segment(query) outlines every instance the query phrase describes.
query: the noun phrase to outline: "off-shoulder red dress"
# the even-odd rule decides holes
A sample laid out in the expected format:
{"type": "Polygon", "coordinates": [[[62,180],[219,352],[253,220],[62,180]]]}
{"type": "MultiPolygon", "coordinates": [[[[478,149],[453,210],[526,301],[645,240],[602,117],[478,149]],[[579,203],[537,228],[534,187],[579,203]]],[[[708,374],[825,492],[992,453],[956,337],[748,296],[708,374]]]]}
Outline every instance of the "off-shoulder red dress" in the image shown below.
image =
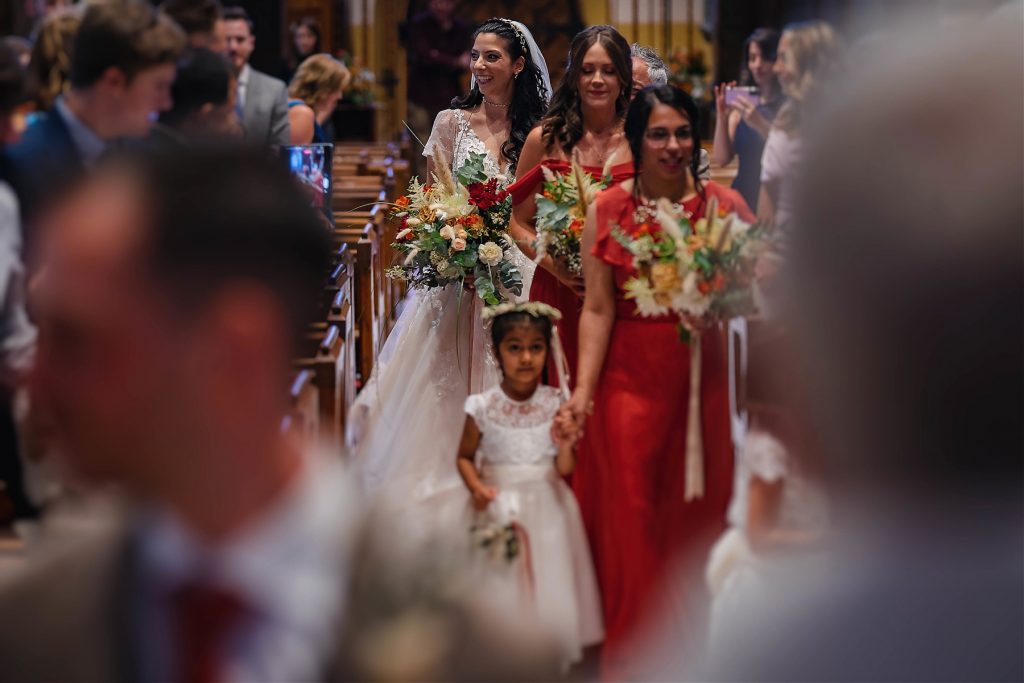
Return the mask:
{"type": "MultiPolygon", "coordinates": [[[[579,316],[582,306],[582,300],[568,287],[563,284],[547,270],[537,267],[530,290],[530,300],[544,302],[560,310],[563,316],[558,326],[570,371],[575,373],[577,356],[579,316]]],[[[561,160],[546,159],[518,178],[516,182],[508,188],[516,205],[533,194],[539,192],[544,179],[542,166],[556,173],[566,173],[570,168],[570,162],[561,160]]],[[[609,169],[613,185],[633,177],[634,169],[632,161],[615,165],[609,169]]],[[[548,383],[558,386],[558,378],[551,358],[548,370],[548,383]]],[[[583,166],[584,170],[595,178],[600,178],[603,169],[599,167],[583,166]]]]}
{"type": "MultiPolygon", "coordinates": [[[[666,571],[683,563],[702,567],[712,543],[723,529],[733,478],[733,450],[729,425],[727,362],[724,336],[718,328],[707,331],[702,338],[701,402],[706,494],[700,499],[685,503],[685,460],[690,371],[690,348],[680,340],[675,314],[656,318],[640,318],[633,301],[624,298],[623,284],[635,274],[630,254],[609,234],[615,224],[627,232],[635,230],[636,199],[619,185],[599,193],[597,201],[597,240],[592,253],[612,267],[615,281],[616,316],[594,400],[594,410],[587,423],[574,482],[594,558],[601,591],[606,632],[603,665],[606,678],[626,676],[621,648],[651,613],[655,600],[664,603],[666,571]]],[[[739,193],[711,182],[705,185],[706,199],[716,196],[722,209],[737,212],[745,221],[755,220],[739,193]]],[[[689,613],[700,608],[701,596],[682,585],[678,573],[672,572],[671,597],[689,613]]],[[[699,195],[683,204],[694,220],[702,217],[707,201],[699,195]]]]}

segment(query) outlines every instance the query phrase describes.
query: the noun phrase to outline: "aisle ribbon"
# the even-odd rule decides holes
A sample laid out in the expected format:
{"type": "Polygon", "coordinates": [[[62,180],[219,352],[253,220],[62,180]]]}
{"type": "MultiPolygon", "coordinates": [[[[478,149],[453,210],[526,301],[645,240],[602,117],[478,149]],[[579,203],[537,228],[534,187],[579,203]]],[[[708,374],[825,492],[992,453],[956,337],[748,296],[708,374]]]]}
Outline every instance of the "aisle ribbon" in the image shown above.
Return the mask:
{"type": "Polygon", "coordinates": [[[705,491],[704,450],[701,425],[701,334],[695,331],[691,334],[690,345],[691,354],[690,363],[690,390],[688,402],[685,473],[686,478],[684,500],[688,502],[703,497],[705,491]]]}

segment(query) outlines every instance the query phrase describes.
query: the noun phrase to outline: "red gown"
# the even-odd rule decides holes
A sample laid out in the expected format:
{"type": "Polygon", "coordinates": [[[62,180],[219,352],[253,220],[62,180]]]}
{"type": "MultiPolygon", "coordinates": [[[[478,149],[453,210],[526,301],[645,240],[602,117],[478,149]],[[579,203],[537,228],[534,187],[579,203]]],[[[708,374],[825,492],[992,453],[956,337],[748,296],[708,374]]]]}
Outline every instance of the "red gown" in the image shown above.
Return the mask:
{"type": "MultiPolygon", "coordinates": [[[[558,309],[563,316],[558,326],[570,372],[575,373],[577,360],[579,315],[582,308],[582,299],[545,269],[537,267],[530,290],[530,300],[544,302],[558,309]]],[[[555,173],[564,174],[572,167],[568,161],[546,159],[519,178],[509,189],[515,205],[539,191],[544,179],[542,165],[555,173]]],[[[616,184],[633,177],[634,171],[633,162],[629,161],[610,167],[611,183],[616,184]]],[[[548,384],[559,386],[553,358],[548,365],[548,384]]],[[[595,178],[599,178],[603,169],[599,167],[583,166],[584,170],[595,178]]]]}
{"type": "MultiPolygon", "coordinates": [[[[613,267],[616,290],[616,316],[573,481],[591,546],[601,590],[606,633],[603,661],[605,678],[617,679],[624,675],[623,647],[655,606],[670,599],[688,615],[700,611],[701,597],[674,570],[664,588],[660,585],[668,570],[683,565],[702,568],[711,545],[723,529],[733,481],[733,450],[729,425],[727,362],[724,334],[714,328],[703,335],[701,400],[705,475],[705,497],[684,503],[686,433],[690,377],[690,349],[679,340],[676,315],[653,318],[640,318],[632,301],[624,298],[623,283],[635,274],[631,257],[609,232],[615,223],[627,231],[635,230],[635,199],[619,185],[602,192],[597,199],[598,234],[593,254],[613,267]]],[[[706,197],[717,196],[723,209],[736,211],[745,221],[755,220],[740,194],[709,181],[705,186],[706,197]]],[[[696,220],[703,215],[706,201],[698,196],[683,204],[696,220]]],[[[700,634],[686,633],[687,640],[700,634]]]]}

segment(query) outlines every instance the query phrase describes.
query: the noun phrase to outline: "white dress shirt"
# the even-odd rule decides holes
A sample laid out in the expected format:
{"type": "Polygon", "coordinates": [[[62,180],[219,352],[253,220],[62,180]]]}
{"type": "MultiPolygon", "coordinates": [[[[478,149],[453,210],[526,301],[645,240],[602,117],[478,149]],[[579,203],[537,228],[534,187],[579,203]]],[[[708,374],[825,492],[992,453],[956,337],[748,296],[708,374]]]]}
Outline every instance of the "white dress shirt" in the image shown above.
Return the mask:
{"type": "Polygon", "coordinates": [[[249,609],[228,647],[225,664],[225,681],[307,681],[322,678],[323,670],[339,643],[338,631],[346,600],[345,587],[350,565],[350,549],[357,527],[355,493],[336,454],[309,456],[298,479],[275,507],[228,543],[213,548],[201,543],[167,511],[154,511],[140,528],[141,558],[144,591],[155,614],[146,614],[149,632],[143,634],[148,662],[147,678],[159,679],[175,669],[167,636],[172,633],[168,597],[185,583],[198,578],[236,593],[249,609]]]}

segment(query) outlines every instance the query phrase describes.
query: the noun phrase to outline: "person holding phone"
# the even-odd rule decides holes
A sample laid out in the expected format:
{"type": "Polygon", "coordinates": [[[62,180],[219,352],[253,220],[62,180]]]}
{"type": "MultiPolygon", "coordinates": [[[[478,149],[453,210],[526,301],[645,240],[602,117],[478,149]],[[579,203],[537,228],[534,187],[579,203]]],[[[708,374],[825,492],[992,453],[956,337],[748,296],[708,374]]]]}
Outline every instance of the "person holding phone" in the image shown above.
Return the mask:
{"type": "Polygon", "coordinates": [[[738,172],[732,185],[743,197],[751,208],[756,211],[758,201],[762,152],[772,123],[782,104],[782,90],[773,70],[780,33],[771,28],[757,28],[746,40],[744,46],[744,64],[739,85],[734,81],[715,86],[716,115],[716,127],[714,136],[713,161],[717,166],[726,166],[736,157],[740,158],[738,172]]]}

